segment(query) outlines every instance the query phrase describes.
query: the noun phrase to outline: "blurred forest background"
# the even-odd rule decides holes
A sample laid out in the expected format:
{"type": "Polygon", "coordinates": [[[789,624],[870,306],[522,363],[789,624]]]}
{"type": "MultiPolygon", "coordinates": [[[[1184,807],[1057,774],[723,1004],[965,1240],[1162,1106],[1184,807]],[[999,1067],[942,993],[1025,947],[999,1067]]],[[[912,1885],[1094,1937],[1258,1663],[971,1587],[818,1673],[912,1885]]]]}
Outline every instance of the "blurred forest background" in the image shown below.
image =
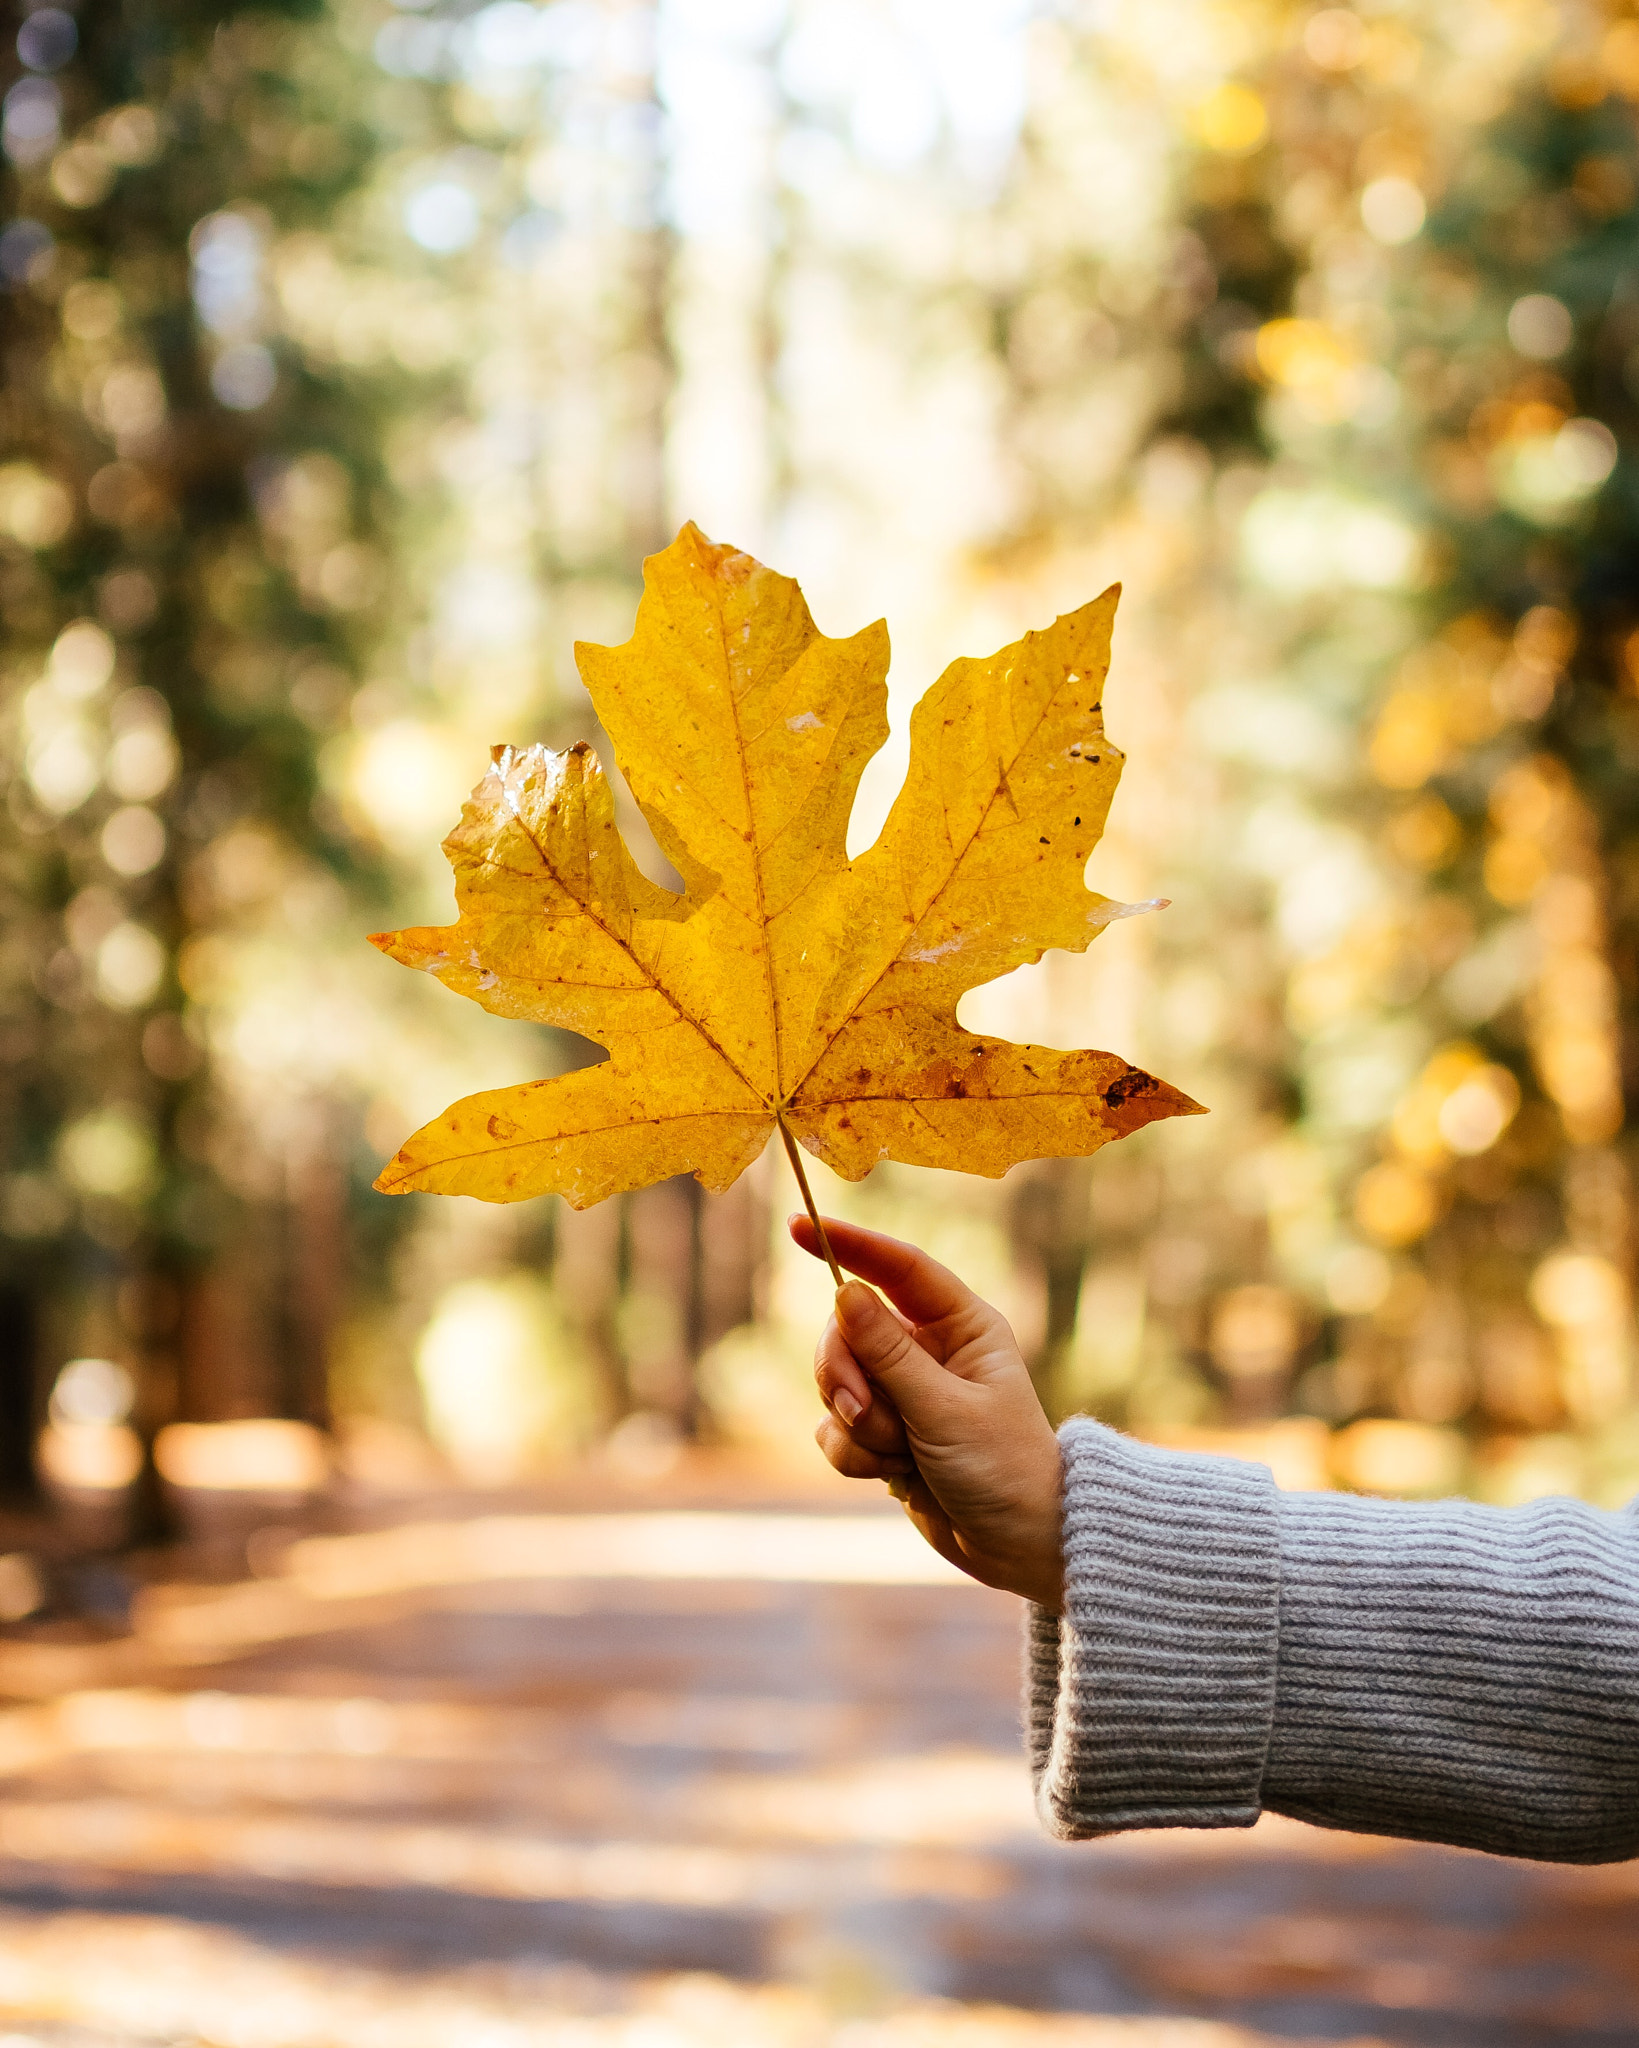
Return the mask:
{"type": "Polygon", "coordinates": [[[807,1359],[828,1288],[775,1227],[794,1195],[772,1153],[726,1198],[674,1183],[583,1213],[371,1193],[383,1157],[456,1095],[576,1064],[587,1047],[481,1014],[371,952],[368,930],[450,914],[440,841],[496,741],[599,739],[570,646],[628,636],[644,557],[689,517],[800,579],[825,632],[890,621],[895,738],[868,776],[854,843],[867,844],[893,795],[907,710],[937,671],[1125,581],[1107,716],[1130,761],[1093,884],[1172,906],[967,998],[964,1020],[1055,1045],[1105,1045],[1169,1077],[1214,1112],[993,1183],[883,1168],[852,1190],[814,1170],[821,1203],[923,1240],[1009,1309],[1050,1400],[1175,1440],[1248,1444],[1302,1484],[1616,1499],[1639,1485],[1630,1088],[1639,1047],[1639,18],[1586,0],[1379,0],[1317,9],[1253,0],[525,0],[206,5],[197,0],[85,0],[21,13],[4,65],[0,586],[2,616],[0,1482],[158,1504],[152,1464],[177,1484],[314,1485],[330,1463],[386,1484],[442,1469],[496,1484],[598,1443],[657,1470],[688,1441],[811,1459],[807,1359]]]}

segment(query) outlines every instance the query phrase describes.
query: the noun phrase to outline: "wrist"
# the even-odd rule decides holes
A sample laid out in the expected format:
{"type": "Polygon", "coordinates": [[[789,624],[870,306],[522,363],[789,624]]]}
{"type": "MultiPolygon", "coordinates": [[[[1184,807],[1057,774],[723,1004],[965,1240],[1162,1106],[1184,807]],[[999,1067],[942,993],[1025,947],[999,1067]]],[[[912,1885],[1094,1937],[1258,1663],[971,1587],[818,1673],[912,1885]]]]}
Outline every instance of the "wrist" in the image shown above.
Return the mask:
{"type": "Polygon", "coordinates": [[[1051,1612],[1058,1613],[1063,1605],[1064,1571],[1062,1532],[1062,1469],[1058,1439],[1049,1431],[1044,1431],[1026,1503],[1019,1516],[1019,1528],[1024,1540],[1017,1551],[1018,1581],[1012,1589],[1051,1612]]]}
{"type": "Polygon", "coordinates": [[[1064,1565],[1059,1525],[1056,1514],[1050,1528],[1042,1532],[1027,1561],[1023,1581],[1016,1590],[1035,1604],[1056,1614],[1062,1610],[1064,1591],[1064,1565]]]}

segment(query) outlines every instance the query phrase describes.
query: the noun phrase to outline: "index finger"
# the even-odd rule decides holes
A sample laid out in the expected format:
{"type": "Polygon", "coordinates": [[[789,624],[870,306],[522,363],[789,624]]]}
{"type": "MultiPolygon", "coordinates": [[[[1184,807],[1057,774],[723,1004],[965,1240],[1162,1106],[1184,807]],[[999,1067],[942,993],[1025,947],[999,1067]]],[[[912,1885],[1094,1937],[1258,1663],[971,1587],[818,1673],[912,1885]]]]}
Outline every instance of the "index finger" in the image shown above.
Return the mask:
{"type": "MultiPolygon", "coordinates": [[[[879,1288],[914,1326],[930,1325],[979,1304],[979,1298],[954,1273],[911,1244],[855,1224],[824,1217],[825,1233],[840,1265],[879,1288]]],[[[800,1212],[788,1217],[788,1229],[794,1241],[813,1256],[824,1258],[815,1227],[807,1215],[800,1212]]]]}

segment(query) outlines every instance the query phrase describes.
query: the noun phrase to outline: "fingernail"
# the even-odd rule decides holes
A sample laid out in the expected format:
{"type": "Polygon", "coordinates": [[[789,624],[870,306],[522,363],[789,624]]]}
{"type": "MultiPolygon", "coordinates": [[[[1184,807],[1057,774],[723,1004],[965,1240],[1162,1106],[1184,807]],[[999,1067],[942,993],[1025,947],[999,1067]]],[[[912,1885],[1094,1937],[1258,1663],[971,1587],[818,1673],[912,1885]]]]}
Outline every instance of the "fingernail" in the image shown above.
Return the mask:
{"type": "Polygon", "coordinates": [[[852,1393],[845,1389],[838,1389],[833,1395],[833,1405],[844,1421],[850,1427],[856,1423],[863,1412],[863,1406],[852,1393]]]}

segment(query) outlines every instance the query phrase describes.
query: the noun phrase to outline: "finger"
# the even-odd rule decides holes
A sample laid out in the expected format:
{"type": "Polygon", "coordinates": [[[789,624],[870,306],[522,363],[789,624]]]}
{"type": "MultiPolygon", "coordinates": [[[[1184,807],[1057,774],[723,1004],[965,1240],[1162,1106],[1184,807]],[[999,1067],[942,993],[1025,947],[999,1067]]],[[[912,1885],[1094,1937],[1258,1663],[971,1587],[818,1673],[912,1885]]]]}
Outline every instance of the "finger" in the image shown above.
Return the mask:
{"type": "Polygon", "coordinates": [[[827,1415],[815,1430],[815,1439],[827,1459],[838,1472],[850,1478],[871,1479],[901,1479],[914,1471],[913,1461],[906,1455],[883,1456],[856,1443],[845,1428],[833,1417],[827,1415]]]}
{"type": "Polygon", "coordinates": [[[822,1396],[848,1429],[857,1444],[883,1455],[905,1454],[907,1445],[903,1422],[890,1396],[876,1391],[863,1415],[850,1416],[846,1405],[854,1384],[864,1385],[869,1393],[869,1383],[844,1343],[834,1317],[828,1321],[816,1353],[815,1376],[822,1396]]]}
{"type": "Polygon", "coordinates": [[[822,1395],[851,1429],[872,1407],[873,1392],[868,1379],[843,1342],[834,1317],[828,1320],[815,1352],[815,1375],[822,1395]]]}
{"type": "Polygon", "coordinates": [[[875,1293],[859,1281],[850,1281],[837,1293],[835,1314],[843,1342],[867,1375],[889,1394],[912,1435],[939,1435],[942,1424],[970,1389],[932,1357],[875,1293]]]}
{"type": "MultiPolygon", "coordinates": [[[[839,1263],[876,1286],[917,1326],[932,1323],[985,1304],[951,1271],[914,1246],[865,1227],[825,1217],[825,1232],[839,1263]]],[[[788,1218],[788,1229],[795,1243],[816,1257],[823,1257],[815,1227],[807,1215],[799,1213],[788,1218]]]]}
{"type": "Polygon", "coordinates": [[[905,1510],[906,1515],[923,1539],[942,1557],[969,1576],[977,1576],[961,1547],[951,1520],[935,1499],[918,1471],[907,1476],[890,1481],[890,1488],[905,1510]]]}

